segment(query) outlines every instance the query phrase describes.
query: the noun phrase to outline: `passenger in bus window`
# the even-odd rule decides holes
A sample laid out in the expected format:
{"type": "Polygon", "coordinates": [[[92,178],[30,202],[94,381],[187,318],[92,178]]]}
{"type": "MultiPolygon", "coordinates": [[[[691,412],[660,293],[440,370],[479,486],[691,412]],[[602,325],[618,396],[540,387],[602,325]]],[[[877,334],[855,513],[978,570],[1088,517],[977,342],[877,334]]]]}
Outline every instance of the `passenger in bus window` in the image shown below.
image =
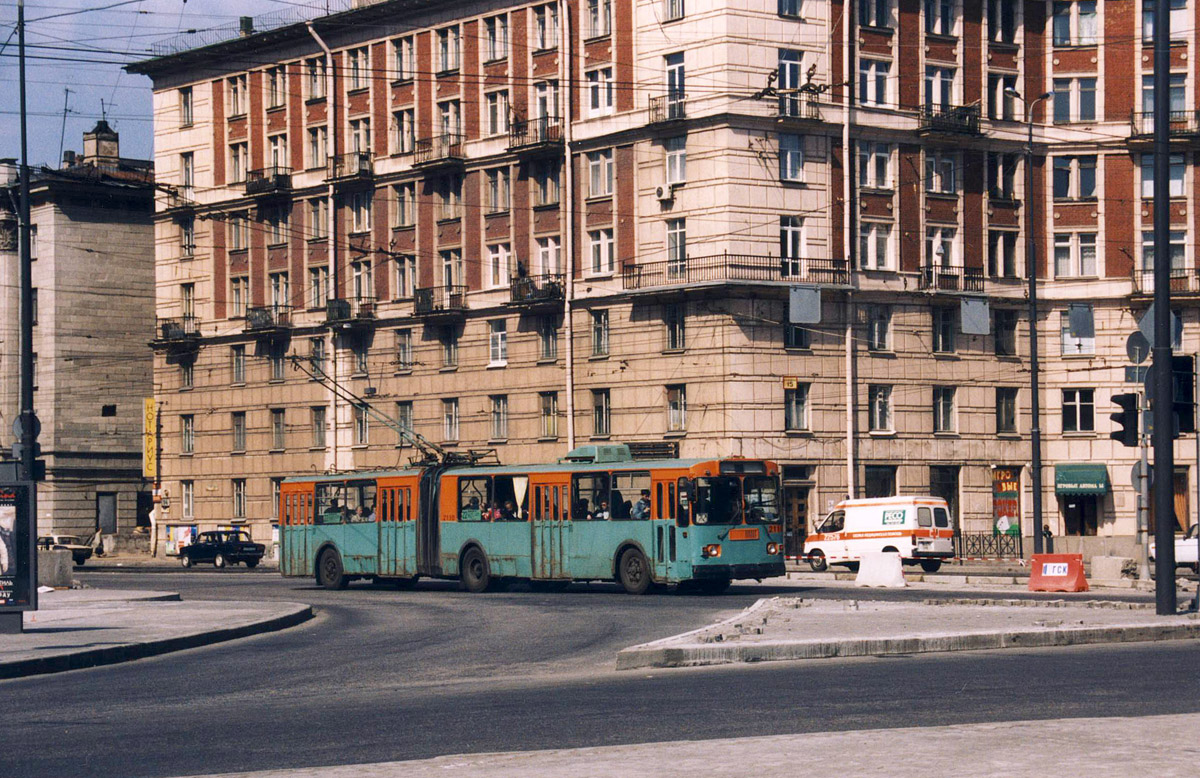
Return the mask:
{"type": "Polygon", "coordinates": [[[515,503],[511,500],[507,500],[500,510],[500,519],[507,521],[517,520],[518,518],[515,503]]]}
{"type": "Polygon", "coordinates": [[[597,520],[606,520],[610,519],[609,503],[605,500],[601,500],[600,509],[595,513],[594,518],[597,520]]]}
{"type": "Polygon", "coordinates": [[[649,489],[642,489],[639,501],[632,507],[632,518],[638,520],[650,519],[651,503],[649,489]]]}

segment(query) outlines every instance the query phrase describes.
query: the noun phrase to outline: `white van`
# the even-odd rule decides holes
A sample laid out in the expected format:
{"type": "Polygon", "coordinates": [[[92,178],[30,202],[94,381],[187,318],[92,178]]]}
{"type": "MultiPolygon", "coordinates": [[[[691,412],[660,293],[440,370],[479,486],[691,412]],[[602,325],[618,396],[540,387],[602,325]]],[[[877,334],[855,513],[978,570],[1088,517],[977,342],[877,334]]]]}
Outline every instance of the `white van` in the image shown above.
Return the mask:
{"type": "Polygon", "coordinates": [[[944,499],[933,497],[897,497],[843,500],[817,526],[814,533],[807,536],[804,545],[804,555],[814,571],[824,571],[829,564],[843,564],[855,569],[864,552],[898,552],[906,564],[919,563],[925,572],[936,572],[943,561],[954,556],[953,530],[947,503],[944,499]]]}

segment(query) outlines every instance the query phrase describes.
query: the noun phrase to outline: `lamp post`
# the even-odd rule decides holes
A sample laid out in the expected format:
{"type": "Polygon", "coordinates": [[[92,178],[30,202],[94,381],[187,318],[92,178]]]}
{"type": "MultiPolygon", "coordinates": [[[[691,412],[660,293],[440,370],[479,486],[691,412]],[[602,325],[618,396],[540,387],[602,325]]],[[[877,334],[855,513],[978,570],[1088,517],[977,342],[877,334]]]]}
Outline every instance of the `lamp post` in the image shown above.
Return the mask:
{"type": "Polygon", "coordinates": [[[1037,104],[1052,97],[1052,92],[1043,93],[1031,101],[1027,101],[1016,89],[1008,88],[1004,93],[1021,101],[1024,107],[1024,115],[1027,128],[1027,141],[1025,153],[1026,187],[1024,202],[1026,222],[1026,262],[1029,279],[1028,307],[1030,348],[1031,425],[1032,468],[1031,479],[1033,493],[1032,514],[1033,552],[1039,555],[1043,550],[1042,525],[1042,459],[1041,454],[1039,354],[1037,332],[1038,310],[1036,253],[1032,204],[1033,198],[1033,111],[1037,104]]]}

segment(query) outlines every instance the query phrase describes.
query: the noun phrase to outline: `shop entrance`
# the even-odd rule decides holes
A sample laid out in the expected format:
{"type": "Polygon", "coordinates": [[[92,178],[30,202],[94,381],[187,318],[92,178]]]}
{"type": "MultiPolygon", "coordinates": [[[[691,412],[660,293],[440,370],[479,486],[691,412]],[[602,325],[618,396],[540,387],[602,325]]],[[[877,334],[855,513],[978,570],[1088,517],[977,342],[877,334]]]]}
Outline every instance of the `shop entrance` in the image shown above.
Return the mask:
{"type": "Polygon", "coordinates": [[[785,522],[784,532],[785,538],[785,555],[794,557],[802,554],[804,541],[808,531],[809,502],[813,487],[813,477],[814,467],[805,465],[784,465],[782,469],[783,479],[783,502],[785,522]]]}

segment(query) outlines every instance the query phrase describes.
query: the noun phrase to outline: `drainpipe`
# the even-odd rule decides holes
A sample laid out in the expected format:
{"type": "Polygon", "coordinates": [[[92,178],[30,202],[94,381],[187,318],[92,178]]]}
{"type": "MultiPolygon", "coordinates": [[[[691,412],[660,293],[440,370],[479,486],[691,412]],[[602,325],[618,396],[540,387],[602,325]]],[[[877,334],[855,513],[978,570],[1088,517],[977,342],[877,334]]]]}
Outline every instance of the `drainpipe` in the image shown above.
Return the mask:
{"type": "MultiPolygon", "coordinates": [[[[847,280],[851,279],[854,268],[856,239],[854,222],[855,214],[853,199],[855,192],[853,172],[856,159],[851,138],[851,123],[853,118],[854,96],[854,50],[853,45],[854,3],[849,0],[843,0],[843,71],[845,90],[842,142],[843,149],[844,243],[847,262],[847,280]]],[[[853,323],[856,317],[856,309],[852,290],[846,292],[846,315],[844,336],[845,352],[846,473],[847,497],[856,497],[856,470],[855,401],[856,383],[854,373],[853,323]]]]}
{"type": "MultiPolygon", "coordinates": [[[[328,110],[327,119],[328,127],[326,149],[327,165],[331,164],[336,154],[338,126],[337,117],[337,99],[334,77],[334,57],[332,51],[316,31],[311,20],[305,24],[310,34],[325,55],[325,90],[328,110]]],[[[330,363],[332,371],[330,389],[331,411],[327,426],[332,443],[331,456],[326,456],[326,469],[339,469],[338,412],[338,393],[334,390],[339,380],[339,362],[336,337],[331,331],[330,363]]],[[[330,177],[327,188],[327,199],[328,273],[329,285],[326,296],[328,301],[330,293],[338,290],[338,273],[335,198],[334,185],[330,177]]]]}
{"type": "Polygon", "coordinates": [[[572,104],[574,93],[571,65],[571,3],[561,3],[560,25],[559,82],[564,90],[563,116],[562,121],[565,157],[564,172],[565,196],[563,200],[563,217],[565,221],[565,284],[564,307],[565,351],[565,385],[568,450],[573,450],[576,445],[575,420],[574,337],[572,301],[574,293],[575,247],[575,198],[572,141],[572,104]]]}

